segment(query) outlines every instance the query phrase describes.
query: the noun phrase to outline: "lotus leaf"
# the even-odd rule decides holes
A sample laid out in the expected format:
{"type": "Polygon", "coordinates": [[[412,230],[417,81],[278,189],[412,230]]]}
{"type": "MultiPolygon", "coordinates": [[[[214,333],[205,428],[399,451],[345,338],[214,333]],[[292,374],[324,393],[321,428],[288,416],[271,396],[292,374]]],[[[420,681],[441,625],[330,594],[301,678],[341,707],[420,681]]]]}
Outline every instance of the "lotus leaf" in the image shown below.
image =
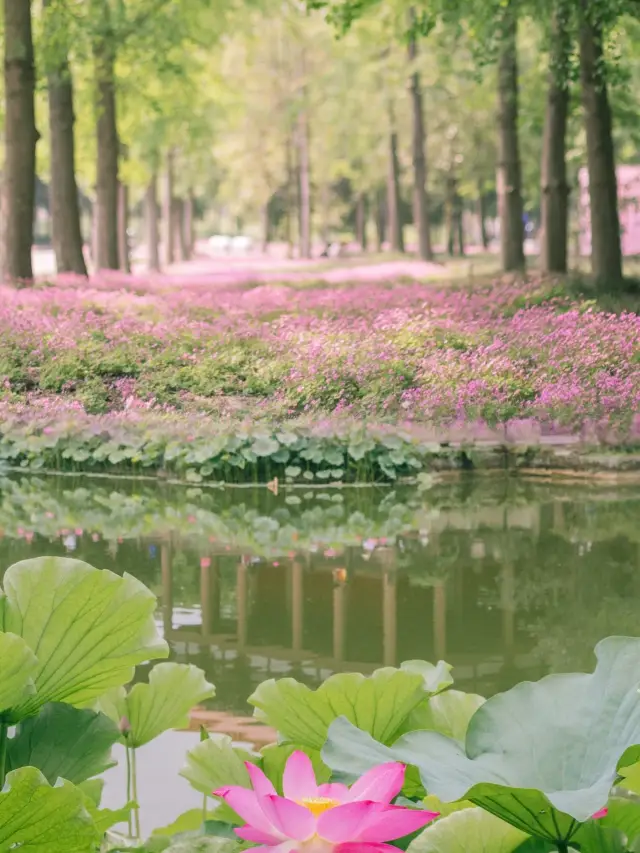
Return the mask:
{"type": "Polygon", "coordinates": [[[478,807],[458,811],[438,820],[422,832],[408,847],[408,853],[513,853],[528,838],[527,834],[478,807]]]}
{"type": "Polygon", "coordinates": [[[7,774],[4,790],[0,794],[0,853],[19,850],[23,853],[86,853],[97,845],[99,838],[95,825],[85,808],[83,793],[67,781],[52,788],[38,769],[30,767],[25,767],[7,774]]]}
{"type": "Polygon", "coordinates": [[[341,714],[360,728],[384,743],[391,743],[408,716],[428,695],[423,671],[416,671],[415,662],[413,671],[391,668],[378,669],[369,677],[352,673],[336,674],[329,677],[316,691],[291,678],[264,681],[247,701],[255,707],[255,716],[277,729],[286,741],[313,749],[321,749],[326,739],[329,726],[341,714]]]}
{"type": "Polygon", "coordinates": [[[397,760],[418,766],[425,789],[445,802],[467,799],[537,837],[564,842],[574,835],[579,825],[606,804],[621,761],[633,761],[634,747],[640,743],[640,702],[637,695],[640,678],[640,639],[613,637],[602,641],[596,648],[597,665],[593,673],[550,675],[535,683],[525,682],[486,701],[471,718],[464,744],[434,731],[417,731],[404,735],[389,749],[343,717],[332,724],[322,758],[334,770],[360,773],[382,761],[397,760]]]}
{"type": "Polygon", "coordinates": [[[34,671],[35,694],[24,698],[12,708],[8,721],[17,721],[34,713],[47,702],[62,701],[78,706],[87,705],[107,690],[127,682],[132,678],[135,665],[156,657],[167,657],[168,645],[159,638],[153,616],[156,603],[155,597],[141,582],[126,574],[122,577],[105,570],[98,570],[79,560],[54,557],[44,557],[19,562],[9,568],[4,577],[4,626],[7,631],[22,637],[36,655],[37,665],[34,671]]]}
{"type": "Polygon", "coordinates": [[[151,670],[148,683],[137,683],[127,694],[123,688],[112,691],[101,700],[99,707],[116,722],[125,717],[130,725],[126,740],[128,746],[136,748],[146,744],[165,731],[174,728],[183,728],[188,725],[189,711],[200,702],[215,695],[215,687],[206,681],[203,671],[193,665],[173,663],[159,663],[151,670]]]}
{"type": "Polygon", "coordinates": [[[48,703],[37,716],[25,719],[18,726],[15,736],[7,741],[7,769],[29,766],[36,767],[52,785],[59,777],[77,784],[101,773],[116,763],[111,757],[111,748],[121,735],[116,724],[103,714],[89,709],[78,709],[63,703],[48,703]]]}

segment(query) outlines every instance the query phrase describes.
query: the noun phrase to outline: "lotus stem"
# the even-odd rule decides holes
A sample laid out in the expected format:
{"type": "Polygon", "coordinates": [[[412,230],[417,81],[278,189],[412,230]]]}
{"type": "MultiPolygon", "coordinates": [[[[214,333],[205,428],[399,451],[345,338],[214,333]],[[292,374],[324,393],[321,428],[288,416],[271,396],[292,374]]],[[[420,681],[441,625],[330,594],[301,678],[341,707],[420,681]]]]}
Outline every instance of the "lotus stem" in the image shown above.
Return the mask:
{"type": "MultiPolygon", "coordinates": [[[[126,803],[129,804],[132,800],[131,790],[132,780],[130,749],[128,745],[125,745],[126,763],[126,803]]],[[[133,830],[132,825],[132,821],[131,810],[129,810],[127,819],[128,825],[128,835],[131,839],[133,830]]]]}
{"type": "Polygon", "coordinates": [[[4,787],[6,772],[7,739],[8,728],[6,723],[3,718],[0,723],[0,790],[4,787]]]}
{"type": "Polygon", "coordinates": [[[138,841],[141,835],[140,828],[140,821],[138,797],[137,782],[136,748],[132,748],[131,753],[131,770],[132,792],[133,799],[135,803],[134,812],[134,819],[135,837],[138,841]]]}

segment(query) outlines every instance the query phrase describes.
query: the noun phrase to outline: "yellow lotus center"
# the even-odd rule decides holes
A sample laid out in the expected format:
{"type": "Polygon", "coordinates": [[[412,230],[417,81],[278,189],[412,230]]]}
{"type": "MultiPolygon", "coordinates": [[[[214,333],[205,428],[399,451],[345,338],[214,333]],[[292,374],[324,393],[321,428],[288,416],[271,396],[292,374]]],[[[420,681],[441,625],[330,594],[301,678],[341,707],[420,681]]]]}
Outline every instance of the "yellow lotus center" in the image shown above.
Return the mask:
{"type": "Polygon", "coordinates": [[[341,804],[339,800],[327,798],[318,797],[316,798],[305,798],[297,802],[310,810],[314,817],[319,816],[326,811],[341,804]]]}

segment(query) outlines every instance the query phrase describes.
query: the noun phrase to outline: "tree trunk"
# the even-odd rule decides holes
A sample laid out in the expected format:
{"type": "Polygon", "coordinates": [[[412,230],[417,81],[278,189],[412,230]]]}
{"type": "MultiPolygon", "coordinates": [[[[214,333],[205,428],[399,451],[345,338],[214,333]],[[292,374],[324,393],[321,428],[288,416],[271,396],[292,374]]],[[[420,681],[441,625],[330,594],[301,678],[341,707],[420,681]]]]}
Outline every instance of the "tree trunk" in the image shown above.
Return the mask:
{"type": "Polygon", "coordinates": [[[356,204],[356,240],[363,252],[367,250],[367,231],[366,227],[367,221],[367,199],[366,194],[362,192],[358,194],[356,204]]]}
{"type": "Polygon", "coordinates": [[[580,32],[580,69],[582,96],[585,121],[589,185],[592,253],[591,262],[593,276],[601,286],[617,287],[623,279],[620,227],[618,207],[616,166],[612,130],[612,120],[604,69],[602,33],[592,20],[593,11],[590,0],[582,0],[582,16],[580,32]]]}
{"type": "Polygon", "coordinates": [[[147,235],[148,267],[149,271],[156,272],[160,272],[159,241],[159,216],[157,192],[157,174],[154,172],[147,188],[146,195],[146,215],[147,235]]]}
{"type": "Polygon", "coordinates": [[[130,273],[131,269],[130,250],[128,232],[129,220],[129,191],[126,184],[119,182],[118,187],[118,244],[119,266],[120,270],[126,273],[130,273]]]}
{"type": "Polygon", "coordinates": [[[299,117],[298,132],[299,166],[300,228],[300,257],[305,258],[311,258],[311,198],[309,152],[308,125],[306,113],[302,111],[299,117]]]}
{"type": "Polygon", "coordinates": [[[489,239],[486,224],[486,198],[484,184],[483,180],[478,180],[478,214],[480,230],[481,243],[484,250],[489,249],[489,239]]]}
{"type": "Polygon", "coordinates": [[[458,193],[455,200],[456,206],[455,210],[457,227],[457,234],[458,250],[460,257],[464,257],[465,253],[464,227],[463,208],[463,204],[461,196],[458,193]]]}
{"type": "Polygon", "coordinates": [[[186,260],[191,260],[193,255],[195,242],[194,233],[194,201],[192,192],[189,191],[184,201],[183,220],[183,225],[185,238],[186,252],[187,255],[186,260]]]}
{"type": "Polygon", "coordinates": [[[386,191],[381,187],[377,192],[375,221],[376,225],[376,249],[378,253],[382,252],[386,227],[387,212],[386,199],[386,191]]]}
{"type": "Polygon", "coordinates": [[[566,137],[569,103],[568,83],[564,75],[567,56],[567,35],[560,11],[555,17],[547,96],[542,158],[541,231],[540,262],[542,271],[552,273],[565,273],[567,268],[569,197],[566,162],[566,137]]]}
{"type": "Polygon", "coordinates": [[[97,142],[96,214],[96,269],[119,269],[118,233],[118,169],[119,143],[117,129],[114,69],[115,57],[112,45],[106,40],[100,40],[94,44],[94,56],[96,80],[97,142]]]}
{"type": "Polygon", "coordinates": [[[30,0],[4,0],[4,82],[6,105],[5,125],[4,200],[4,229],[3,276],[8,281],[29,281],[33,279],[31,255],[32,248],[35,198],[35,160],[38,135],[35,123],[35,75],[30,0]]]}
{"type": "Polygon", "coordinates": [[[53,244],[58,272],[70,272],[87,277],[87,270],[83,252],[83,242],[80,215],[79,195],[75,175],[75,156],[73,86],[69,65],[65,59],[48,77],[49,124],[50,134],[51,174],[49,191],[53,244]]]}
{"type": "Polygon", "coordinates": [[[502,29],[498,67],[499,115],[498,201],[501,236],[501,258],[503,271],[518,271],[525,269],[523,218],[523,206],[521,188],[521,168],[518,125],[518,88],[517,37],[517,14],[514,7],[513,0],[509,0],[500,23],[502,29]]]}
{"type": "Polygon", "coordinates": [[[188,248],[185,227],[185,204],[183,198],[179,197],[174,199],[173,209],[174,227],[176,233],[179,256],[180,261],[184,262],[188,260],[188,248]]]}
{"type": "Polygon", "coordinates": [[[170,265],[174,263],[175,259],[175,245],[173,220],[174,178],[174,161],[175,155],[173,149],[169,149],[167,153],[165,179],[165,190],[163,200],[163,208],[162,215],[164,235],[164,241],[165,261],[166,265],[170,265]]]}
{"type": "Polygon", "coordinates": [[[400,215],[400,188],[399,165],[397,149],[397,133],[395,129],[395,122],[392,107],[389,111],[390,123],[387,192],[388,237],[391,251],[403,253],[404,249],[403,230],[400,215]]]}
{"type": "MultiPolygon", "coordinates": [[[[429,261],[433,259],[430,222],[429,199],[427,189],[427,164],[425,152],[426,140],[421,81],[419,72],[414,70],[410,78],[410,90],[413,126],[412,147],[413,171],[413,207],[414,221],[418,238],[418,254],[421,259],[429,261]]],[[[409,59],[412,63],[417,57],[417,45],[414,35],[409,40],[408,49],[409,59]]],[[[411,10],[411,20],[415,16],[411,10]]]]}
{"type": "Polygon", "coordinates": [[[455,178],[450,172],[446,178],[445,211],[445,219],[446,239],[447,253],[449,257],[453,257],[455,253],[455,225],[454,206],[455,184],[455,178]]]}
{"type": "Polygon", "coordinates": [[[263,235],[262,244],[262,254],[268,254],[269,245],[271,237],[271,232],[270,209],[269,200],[263,205],[262,214],[262,231],[263,235]]]}

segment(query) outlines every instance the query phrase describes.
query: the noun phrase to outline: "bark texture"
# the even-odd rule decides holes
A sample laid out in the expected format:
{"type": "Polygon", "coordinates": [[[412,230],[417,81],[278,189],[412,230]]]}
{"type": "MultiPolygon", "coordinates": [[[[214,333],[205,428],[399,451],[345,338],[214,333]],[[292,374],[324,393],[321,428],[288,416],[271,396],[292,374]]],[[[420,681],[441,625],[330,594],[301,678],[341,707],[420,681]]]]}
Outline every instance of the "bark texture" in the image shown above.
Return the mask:
{"type": "Polygon", "coordinates": [[[35,198],[35,158],[38,135],[35,122],[35,73],[30,0],[4,0],[4,82],[6,102],[5,127],[4,196],[3,202],[4,226],[3,277],[10,282],[29,281],[33,278],[31,257],[35,198]]]}
{"type": "Polygon", "coordinates": [[[603,73],[604,63],[602,39],[602,32],[593,20],[592,0],[581,0],[580,55],[580,70],[582,97],[586,135],[589,184],[592,253],[591,258],[592,274],[602,288],[617,288],[623,280],[621,241],[618,202],[615,154],[612,132],[612,117],[605,77],[603,73]]]}
{"type": "Polygon", "coordinates": [[[554,20],[552,49],[551,53],[545,119],[542,160],[541,235],[540,264],[543,271],[563,273],[567,270],[569,195],[566,161],[566,137],[569,103],[569,92],[564,73],[567,53],[567,35],[561,15],[557,14],[554,20]]]}
{"type": "Polygon", "coordinates": [[[175,231],[173,223],[174,175],[174,166],[175,152],[171,149],[167,152],[165,178],[165,186],[163,198],[163,204],[162,217],[164,236],[164,243],[165,263],[169,265],[173,264],[175,260],[175,231]]]}
{"type": "Polygon", "coordinates": [[[519,143],[518,114],[517,13],[511,0],[504,10],[501,22],[500,47],[498,66],[499,140],[498,187],[498,201],[501,237],[501,260],[504,271],[517,271],[525,268],[521,166],[519,143]]]}
{"type": "Polygon", "coordinates": [[[58,272],[70,272],[83,276],[88,276],[84,255],[78,188],[75,175],[75,157],[73,84],[68,61],[64,61],[48,75],[49,128],[51,161],[50,206],[53,244],[58,272]]]}
{"type": "Polygon", "coordinates": [[[95,42],[94,47],[94,57],[96,81],[97,141],[97,169],[95,213],[96,219],[96,269],[119,269],[118,232],[118,199],[119,189],[118,172],[119,144],[117,128],[114,66],[115,60],[113,46],[108,38],[95,42]]]}
{"type": "MultiPolygon", "coordinates": [[[[430,221],[430,209],[427,188],[426,135],[424,117],[422,88],[419,71],[414,70],[410,77],[409,87],[412,111],[412,149],[413,171],[413,207],[414,221],[418,238],[418,253],[420,258],[424,260],[433,260],[430,221]]],[[[413,62],[417,56],[417,41],[413,35],[409,40],[408,49],[409,60],[413,62]]]]}
{"type": "Polygon", "coordinates": [[[398,154],[398,142],[393,115],[390,111],[391,125],[389,137],[388,173],[387,180],[387,215],[388,237],[391,250],[404,253],[404,243],[400,209],[400,172],[398,154]]]}
{"type": "Polygon", "coordinates": [[[305,110],[299,115],[298,126],[298,146],[300,221],[300,257],[305,258],[311,258],[311,193],[308,120],[305,110]]]}
{"type": "Polygon", "coordinates": [[[157,187],[158,183],[157,173],[154,173],[148,185],[145,198],[147,241],[148,267],[149,271],[156,272],[160,271],[160,265],[159,242],[160,238],[159,231],[159,220],[158,197],[157,187]]]}
{"type": "Polygon", "coordinates": [[[127,185],[119,181],[118,190],[118,243],[119,267],[123,272],[130,273],[131,269],[130,251],[128,231],[129,221],[129,191],[127,185]]]}

